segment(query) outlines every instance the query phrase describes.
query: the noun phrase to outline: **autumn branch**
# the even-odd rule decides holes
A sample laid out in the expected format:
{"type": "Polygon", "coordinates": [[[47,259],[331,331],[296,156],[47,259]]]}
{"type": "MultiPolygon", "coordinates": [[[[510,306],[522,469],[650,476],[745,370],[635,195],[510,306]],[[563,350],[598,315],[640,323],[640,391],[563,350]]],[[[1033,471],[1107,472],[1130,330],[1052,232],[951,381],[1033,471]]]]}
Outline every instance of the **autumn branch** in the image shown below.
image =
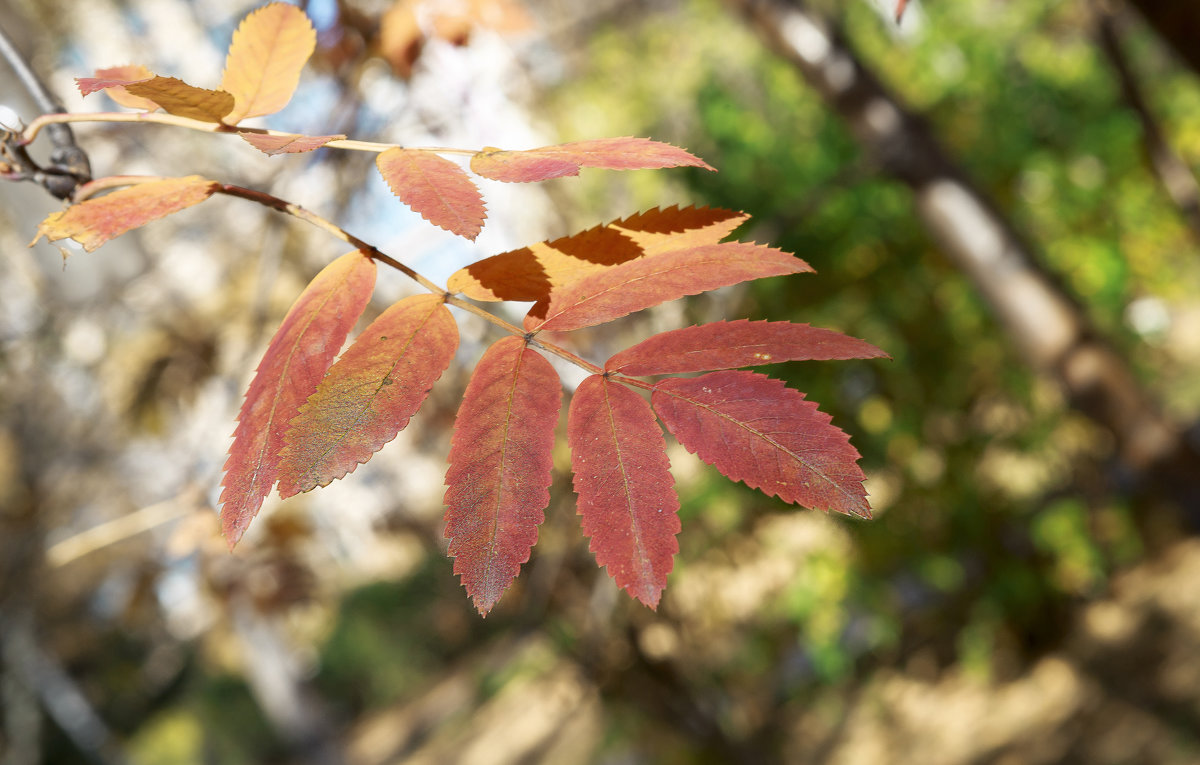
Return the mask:
{"type": "MultiPolygon", "coordinates": [[[[10,132],[4,131],[2,153],[6,163],[16,167],[16,171],[9,171],[6,176],[14,180],[32,180],[42,185],[54,196],[61,199],[68,198],[77,187],[91,178],[91,168],[87,155],[76,143],[70,127],[65,124],[47,122],[51,141],[54,145],[48,166],[40,166],[24,149],[25,143],[10,132]]],[[[49,91],[16,48],[2,27],[0,27],[0,53],[10,66],[39,109],[46,113],[65,112],[64,107],[49,91]]]]}

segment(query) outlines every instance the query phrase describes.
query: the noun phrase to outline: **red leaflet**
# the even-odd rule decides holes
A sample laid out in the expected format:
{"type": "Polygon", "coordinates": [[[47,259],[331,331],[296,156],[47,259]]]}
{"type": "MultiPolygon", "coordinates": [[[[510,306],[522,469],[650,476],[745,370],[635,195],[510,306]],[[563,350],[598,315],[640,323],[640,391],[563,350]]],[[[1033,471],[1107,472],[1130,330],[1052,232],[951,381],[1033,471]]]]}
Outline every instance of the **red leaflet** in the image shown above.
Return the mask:
{"type": "Polygon", "coordinates": [[[127,65],[127,66],[97,69],[94,77],[74,78],[83,97],[99,90],[105,90],[112,99],[122,106],[154,111],[159,105],[150,100],[129,95],[125,90],[124,85],[151,79],[155,76],[147,67],[139,65],[127,65]]]}
{"type": "Polygon", "coordinates": [[[495,180],[509,182],[535,182],[557,177],[577,175],[582,166],[618,170],[653,169],[682,166],[693,166],[713,170],[708,164],[686,151],[672,145],[643,138],[623,137],[581,141],[523,151],[507,151],[489,147],[475,154],[470,161],[471,170],[481,176],[495,180]]]}
{"type": "Polygon", "coordinates": [[[44,234],[51,242],[69,237],[80,243],[86,251],[91,252],[109,240],[140,226],[203,201],[213,194],[218,184],[197,175],[181,178],[166,178],[133,185],[74,205],[63,211],[51,213],[38,226],[38,238],[44,234]]]}
{"type": "Polygon", "coordinates": [[[289,153],[300,153],[312,151],[323,146],[331,141],[345,139],[345,135],[308,136],[295,134],[271,135],[259,133],[239,132],[240,136],[248,143],[268,155],[275,155],[289,153]]]}
{"type": "Polygon", "coordinates": [[[290,424],[279,468],[279,493],[285,497],[331,483],[366,461],[405,427],[454,356],[458,343],[457,326],[440,295],[412,296],[393,305],[371,323],[336,362],[290,424]]]}
{"type": "Polygon", "coordinates": [[[648,402],[626,387],[597,374],[585,379],[573,396],[569,409],[568,438],[572,454],[573,478],[584,533],[591,538],[590,548],[618,585],[652,609],[657,606],[678,549],[676,537],[680,529],[679,504],[665,451],[665,440],[648,402]]]}
{"type": "Polygon", "coordinates": [[[450,540],[448,554],[455,558],[454,569],[479,612],[485,616],[519,572],[521,564],[528,560],[549,500],[554,434],[561,403],[561,385],[550,363],[537,352],[526,348],[522,338],[510,336],[492,345],[480,361],[465,392],[456,420],[446,477],[446,537],[450,540]]]}
{"type": "Polygon", "coordinates": [[[131,95],[149,100],[161,107],[169,114],[208,122],[219,122],[234,106],[234,96],[224,90],[212,90],[196,87],[173,77],[154,76],[150,79],[123,84],[125,91],[131,95]]]}
{"type": "Polygon", "coordinates": [[[562,331],[600,324],[636,311],[685,296],[758,278],[813,270],[808,264],[792,255],[776,249],[752,243],[730,242],[672,251],[623,263],[585,277],[552,294],[543,319],[534,314],[540,310],[537,304],[525,319],[525,328],[562,331]]]}
{"type": "Polygon", "coordinates": [[[722,371],[691,378],[667,378],[656,385],[652,398],[653,409],[682,445],[728,477],[790,502],[813,508],[870,518],[870,510],[862,484],[864,476],[857,463],[859,456],[844,432],[830,424],[831,418],[799,392],[786,387],[781,381],[746,371],[722,371]]]}
{"type": "Polygon", "coordinates": [[[606,371],[638,376],[727,369],[796,360],[825,360],[888,357],[885,353],[870,343],[829,330],[796,323],[737,320],[730,322],[723,321],[664,332],[616,354],[605,363],[606,371]]]}
{"type": "Polygon", "coordinates": [[[486,209],[480,192],[464,171],[451,161],[426,151],[391,148],[379,154],[376,161],[379,171],[393,192],[399,199],[432,223],[451,232],[472,240],[478,235],[486,218],[486,209]]]}
{"type": "Polygon", "coordinates": [[[318,273],[290,309],[270,343],[247,392],[227,462],[221,497],[223,531],[231,548],[239,540],[276,481],[281,449],[288,424],[304,401],[312,394],[369,300],[375,281],[375,262],[356,250],[337,259],[318,273]]]}

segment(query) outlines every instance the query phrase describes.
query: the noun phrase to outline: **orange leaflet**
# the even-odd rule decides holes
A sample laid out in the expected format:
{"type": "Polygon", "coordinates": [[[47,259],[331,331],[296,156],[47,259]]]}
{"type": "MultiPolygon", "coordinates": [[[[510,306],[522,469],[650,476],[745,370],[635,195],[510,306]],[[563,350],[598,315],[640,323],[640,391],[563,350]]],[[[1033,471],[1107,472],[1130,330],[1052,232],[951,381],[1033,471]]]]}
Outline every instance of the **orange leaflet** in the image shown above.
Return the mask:
{"type": "Polygon", "coordinates": [[[549,501],[554,435],[561,403],[561,385],[550,363],[538,353],[525,347],[523,338],[510,336],[489,347],[474,372],[457,415],[446,476],[446,537],[450,540],[448,554],[454,558],[454,570],[480,613],[486,615],[528,559],[549,501]]]}
{"type": "Polygon", "coordinates": [[[217,186],[216,182],[197,176],[189,176],[182,178],[169,178],[136,184],[74,205],[63,211],[52,213],[39,224],[37,239],[44,235],[51,241],[70,238],[78,242],[88,251],[93,251],[105,242],[130,230],[203,201],[213,194],[217,186]]]}
{"type": "Polygon", "coordinates": [[[316,47],[316,34],[306,14],[298,7],[285,3],[275,2],[257,9],[244,18],[233,36],[227,58],[221,88],[233,95],[235,105],[225,119],[226,124],[233,125],[247,118],[278,112],[288,103],[297,87],[302,69],[316,47]]]}
{"type": "Polygon", "coordinates": [[[535,305],[525,320],[525,329],[563,331],[600,324],[636,311],[689,295],[763,277],[813,271],[804,261],[777,249],[751,243],[731,242],[671,251],[623,263],[585,277],[552,294],[543,319],[536,315],[539,306],[535,305]]]}
{"type": "Polygon", "coordinates": [[[522,151],[509,151],[488,147],[473,155],[470,164],[472,171],[481,176],[495,180],[509,182],[533,182],[559,177],[577,175],[582,166],[617,170],[654,169],[682,166],[691,166],[714,170],[707,163],[688,152],[672,145],[644,138],[622,137],[580,141],[522,151]]]}
{"type": "Polygon", "coordinates": [[[628,388],[598,374],[584,379],[574,394],[569,408],[568,437],[572,455],[573,478],[584,533],[591,539],[590,548],[600,565],[605,566],[617,584],[652,609],[657,606],[678,550],[679,504],[665,451],[665,440],[648,403],[628,388]]]}
{"type": "Polygon", "coordinates": [[[151,79],[155,76],[149,69],[141,65],[129,65],[103,69],[96,69],[96,78],[75,78],[82,95],[87,95],[102,88],[118,105],[141,110],[152,111],[158,108],[158,104],[148,99],[131,95],[124,89],[123,84],[151,79]]]}
{"type": "Polygon", "coordinates": [[[731,479],[805,507],[843,513],[869,519],[870,509],[862,483],[865,476],[857,464],[859,456],[844,432],[830,424],[832,418],[817,409],[817,403],[804,401],[804,394],[784,386],[781,381],[747,371],[722,371],[691,378],[667,378],[656,385],[651,399],[655,412],[675,437],[687,449],[731,479]]]}
{"type": "Polygon", "coordinates": [[[150,79],[124,84],[125,91],[134,96],[150,100],[172,115],[208,122],[219,122],[234,107],[234,97],[224,90],[210,90],[193,86],[173,77],[154,76],[150,79]]]}
{"type": "Polygon", "coordinates": [[[364,463],[407,425],[454,356],[459,341],[456,323],[439,295],[419,295],[396,302],[371,323],[337,361],[289,425],[279,468],[279,493],[284,498],[332,482],[364,463]]]}
{"type": "Polygon", "coordinates": [[[289,153],[301,153],[315,150],[334,140],[341,140],[346,138],[345,134],[320,136],[310,136],[294,134],[270,135],[261,133],[239,132],[240,136],[248,143],[268,155],[275,155],[289,153]]]}
{"type": "Polygon", "coordinates": [[[486,208],[479,190],[460,167],[446,159],[426,151],[391,148],[379,154],[376,161],[379,171],[393,192],[399,199],[432,223],[451,232],[472,240],[478,235],[486,218],[486,208]]]}
{"type": "Polygon", "coordinates": [[[626,261],[663,251],[719,242],[748,217],[740,213],[706,208],[671,208],[655,209],[553,241],[543,242],[483,259],[455,272],[448,281],[448,289],[476,300],[491,301],[504,300],[546,302],[552,290],[589,274],[626,261]]]}
{"type": "Polygon", "coordinates": [[[727,369],[796,360],[826,360],[888,357],[884,352],[871,344],[835,331],[791,322],[753,322],[745,319],[728,322],[723,321],[664,332],[616,354],[605,363],[605,370],[630,375],[656,375],[727,369]]]}
{"type": "Polygon", "coordinates": [[[369,300],[374,287],[376,272],[375,262],[358,250],[339,257],[317,274],[289,310],[269,344],[244,399],[227,462],[220,501],[223,530],[230,548],[237,543],[276,481],[285,432],[301,405],[315,390],[369,300]]]}

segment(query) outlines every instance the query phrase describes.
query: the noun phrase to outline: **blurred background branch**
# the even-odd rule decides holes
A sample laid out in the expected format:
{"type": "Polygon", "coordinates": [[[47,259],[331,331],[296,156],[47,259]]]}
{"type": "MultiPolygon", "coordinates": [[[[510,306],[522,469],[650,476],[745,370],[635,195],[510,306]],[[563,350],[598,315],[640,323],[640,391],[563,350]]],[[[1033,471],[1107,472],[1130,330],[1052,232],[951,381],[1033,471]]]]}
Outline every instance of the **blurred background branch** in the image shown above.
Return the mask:
{"type": "MultiPolygon", "coordinates": [[[[47,127],[50,140],[54,147],[49,157],[50,163],[44,167],[39,167],[22,148],[5,139],[5,151],[18,158],[22,170],[56,197],[62,199],[69,198],[76,187],[91,180],[91,169],[87,153],[76,144],[74,135],[69,125],[58,124],[47,127]]],[[[19,51],[2,26],[0,26],[0,54],[4,59],[42,114],[64,112],[61,101],[51,94],[19,51]]]]}

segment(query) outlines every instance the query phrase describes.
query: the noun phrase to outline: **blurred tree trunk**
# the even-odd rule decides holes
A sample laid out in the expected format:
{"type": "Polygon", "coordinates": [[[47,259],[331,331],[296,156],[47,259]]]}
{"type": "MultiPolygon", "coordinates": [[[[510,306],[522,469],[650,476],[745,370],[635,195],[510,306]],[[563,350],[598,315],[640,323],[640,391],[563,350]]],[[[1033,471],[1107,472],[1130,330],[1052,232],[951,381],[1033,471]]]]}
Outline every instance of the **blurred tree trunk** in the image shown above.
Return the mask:
{"type": "Polygon", "coordinates": [[[1125,104],[1137,117],[1141,128],[1143,145],[1149,168],[1159,180],[1161,187],[1177,208],[1181,218],[1191,231],[1194,238],[1200,243],[1200,185],[1188,164],[1171,145],[1167,132],[1161,125],[1141,87],[1132,65],[1125,53],[1117,18],[1110,9],[1101,6],[1094,11],[1097,42],[1117,77],[1125,104]]]}
{"type": "Polygon", "coordinates": [[[1130,4],[1139,11],[1141,15],[1173,49],[1184,63],[1192,69],[1196,74],[1200,76],[1200,4],[1186,0],[1129,0],[1130,4]]]}
{"type": "Polygon", "coordinates": [[[909,110],[868,70],[840,33],[799,3],[779,0],[727,0],[744,16],[767,47],[788,62],[843,120],[884,171],[911,188],[919,215],[947,256],[970,278],[1032,368],[1058,379],[1074,406],[1113,433],[1122,477],[1139,487],[1157,490],[1186,512],[1193,528],[1200,528],[1200,493],[1195,476],[1200,475],[1200,457],[1183,436],[1180,426],[1165,419],[1152,395],[1138,382],[1127,361],[1102,339],[1080,306],[1040,264],[1014,227],[943,149],[927,122],[909,110]]]}

